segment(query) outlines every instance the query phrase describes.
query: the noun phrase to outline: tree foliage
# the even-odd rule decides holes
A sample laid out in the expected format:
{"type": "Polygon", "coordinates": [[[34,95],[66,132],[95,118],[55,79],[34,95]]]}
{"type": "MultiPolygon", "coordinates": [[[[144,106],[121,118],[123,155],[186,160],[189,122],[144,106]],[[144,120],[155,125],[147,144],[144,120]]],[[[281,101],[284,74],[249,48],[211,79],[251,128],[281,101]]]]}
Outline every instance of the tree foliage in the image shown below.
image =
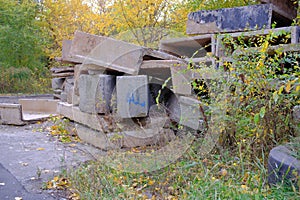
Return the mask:
{"type": "Polygon", "coordinates": [[[32,69],[36,67],[40,67],[43,66],[42,61],[44,55],[43,52],[43,45],[45,41],[41,34],[41,29],[38,25],[39,10],[37,5],[34,1],[28,0],[19,1],[15,0],[0,0],[0,63],[1,67],[28,67],[32,69]]]}

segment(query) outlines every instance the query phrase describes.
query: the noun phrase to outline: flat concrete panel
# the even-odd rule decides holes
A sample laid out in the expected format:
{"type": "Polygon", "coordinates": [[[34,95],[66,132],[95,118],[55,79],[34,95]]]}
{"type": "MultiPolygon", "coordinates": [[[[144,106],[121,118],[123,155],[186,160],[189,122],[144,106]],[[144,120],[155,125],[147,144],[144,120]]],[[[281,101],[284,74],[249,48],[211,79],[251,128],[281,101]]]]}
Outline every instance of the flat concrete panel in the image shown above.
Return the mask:
{"type": "Polygon", "coordinates": [[[149,105],[149,94],[148,77],[145,75],[140,75],[138,76],[121,76],[117,77],[116,92],[117,90],[117,112],[120,117],[125,118],[141,117],[145,117],[148,115],[149,105]]]}
{"type": "Polygon", "coordinates": [[[110,112],[110,104],[112,93],[114,89],[115,85],[115,76],[107,75],[99,74],[101,75],[86,75],[82,74],[84,75],[80,75],[79,82],[78,81],[79,93],[79,107],[81,111],[89,113],[106,113],[110,112]]]}
{"type": "Polygon", "coordinates": [[[57,103],[59,102],[58,100],[48,99],[19,99],[19,103],[21,104],[22,108],[22,113],[42,114],[56,114],[57,108],[57,103]]]}
{"type": "Polygon", "coordinates": [[[62,45],[62,55],[61,60],[62,62],[71,63],[82,63],[83,60],[79,58],[73,57],[70,55],[70,52],[72,44],[72,40],[63,40],[62,45]]]}
{"type": "Polygon", "coordinates": [[[78,31],[76,31],[74,37],[71,49],[71,55],[74,57],[81,58],[84,64],[94,64],[102,68],[106,68],[130,74],[137,74],[140,66],[142,62],[145,51],[144,48],[108,37],[92,35],[78,31]]]}
{"type": "Polygon", "coordinates": [[[186,30],[187,34],[205,34],[210,33],[229,32],[233,32],[249,30],[255,30],[265,28],[271,28],[272,22],[272,4],[261,4],[259,5],[245,6],[243,7],[227,8],[215,10],[205,10],[189,13],[188,17],[187,26],[186,30]]]}
{"type": "Polygon", "coordinates": [[[215,48],[216,42],[215,35],[211,34],[207,34],[203,35],[189,37],[181,38],[176,38],[164,40],[161,40],[160,43],[159,49],[162,51],[184,58],[198,58],[206,56],[208,54],[214,55],[215,53],[215,48]]]}
{"type": "MultiPolygon", "coordinates": [[[[279,36],[277,38],[284,37],[284,35],[290,35],[291,37],[289,43],[292,44],[297,44],[300,42],[299,37],[300,39],[300,27],[296,26],[292,26],[290,27],[286,27],[271,29],[267,29],[255,31],[243,32],[234,33],[226,34],[221,34],[217,36],[216,52],[216,56],[221,57],[231,56],[233,52],[224,44],[224,38],[228,38],[227,37],[231,38],[236,41],[241,40],[247,41],[251,38],[255,38],[265,36],[270,34],[279,36]]],[[[273,46],[280,45],[287,45],[289,44],[284,43],[280,42],[281,41],[286,41],[284,40],[278,40],[279,42],[275,43],[277,44],[272,44],[273,46]]],[[[294,45],[289,45],[290,46],[292,47],[294,45]]]]}

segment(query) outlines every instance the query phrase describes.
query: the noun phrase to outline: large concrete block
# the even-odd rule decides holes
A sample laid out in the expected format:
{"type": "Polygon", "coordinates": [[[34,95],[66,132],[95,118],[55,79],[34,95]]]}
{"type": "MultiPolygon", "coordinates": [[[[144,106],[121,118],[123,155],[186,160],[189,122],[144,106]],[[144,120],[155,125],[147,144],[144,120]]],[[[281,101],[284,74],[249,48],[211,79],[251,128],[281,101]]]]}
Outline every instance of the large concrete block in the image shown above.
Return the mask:
{"type": "Polygon", "coordinates": [[[58,105],[57,109],[57,113],[64,116],[65,117],[70,119],[71,120],[79,123],[89,127],[92,129],[99,130],[103,130],[104,127],[102,126],[102,122],[100,117],[96,114],[87,113],[80,111],[79,107],[63,102],[59,102],[58,105]]]}
{"type": "Polygon", "coordinates": [[[212,33],[229,32],[233,32],[249,30],[254,30],[266,28],[266,29],[271,28],[273,22],[276,21],[278,26],[287,26],[291,25],[291,21],[282,16],[274,10],[274,6],[271,4],[262,4],[258,5],[246,6],[243,7],[227,8],[215,10],[204,10],[190,13],[188,16],[187,26],[186,30],[187,34],[203,34],[212,33]]]}
{"type": "Polygon", "coordinates": [[[81,59],[84,64],[93,64],[99,67],[97,69],[109,69],[113,71],[123,72],[129,74],[133,75],[137,75],[139,71],[140,66],[143,60],[156,59],[163,59],[174,60],[178,59],[174,56],[169,55],[165,53],[149,49],[149,48],[139,46],[122,41],[116,40],[112,38],[101,36],[93,35],[78,31],[75,32],[75,33],[70,52],[71,56],[76,58],[81,59]]]}
{"type": "Polygon", "coordinates": [[[138,76],[121,76],[117,77],[116,92],[117,90],[117,112],[120,117],[125,118],[142,117],[146,117],[148,113],[149,107],[149,96],[148,77],[145,75],[140,75],[138,76]]]}
{"type": "Polygon", "coordinates": [[[82,74],[84,75],[80,75],[79,82],[78,82],[80,102],[79,103],[79,107],[81,111],[89,113],[106,113],[110,111],[110,104],[112,93],[115,87],[115,76],[107,75],[99,74],[101,75],[86,75],[82,74]]]}
{"type": "Polygon", "coordinates": [[[112,142],[110,142],[106,134],[99,130],[94,130],[80,124],[76,124],[76,127],[77,133],[80,139],[85,142],[101,149],[106,150],[112,149],[116,148],[116,144],[115,146],[112,142]]]}
{"type": "Polygon", "coordinates": [[[13,104],[5,103],[1,103],[0,106],[0,124],[18,125],[24,125],[25,123],[26,122],[22,121],[22,116],[21,105],[19,104],[13,104]]]}
{"type": "Polygon", "coordinates": [[[292,112],[293,119],[296,123],[300,123],[300,105],[298,105],[293,108],[293,114],[292,112]]]}

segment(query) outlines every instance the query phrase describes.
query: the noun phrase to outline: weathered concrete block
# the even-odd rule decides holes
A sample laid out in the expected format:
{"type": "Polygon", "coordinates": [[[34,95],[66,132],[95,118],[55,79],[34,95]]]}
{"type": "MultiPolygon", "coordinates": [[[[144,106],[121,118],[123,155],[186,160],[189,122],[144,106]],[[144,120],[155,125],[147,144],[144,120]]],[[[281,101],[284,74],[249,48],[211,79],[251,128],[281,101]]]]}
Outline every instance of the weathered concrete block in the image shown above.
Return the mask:
{"type": "Polygon", "coordinates": [[[283,182],[287,184],[294,184],[295,187],[299,187],[298,183],[299,179],[295,174],[300,174],[300,160],[296,159],[292,154],[291,150],[289,149],[285,146],[277,146],[271,150],[268,160],[268,180],[269,184],[273,185],[274,184],[282,184],[282,181],[283,182]]]}
{"type": "Polygon", "coordinates": [[[138,76],[121,76],[117,77],[116,92],[117,90],[117,112],[120,117],[125,118],[142,117],[146,117],[148,113],[149,107],[149,96],[148,77],[145,75],[140,75],[138,76]]]}
{"type": "Polygon", "coordinates": [[[249,30],[254,30],[266,28],[271,28],[273,22],[277,21],[277,25],[289,26],[284,17],[277,13],[275,14],[274,6],[271,4],[262,4],[258,5],[246,6],[243,7],[227,8],[215,10],[205,10],[193,12],[188,15],[187,28],[186,30],[187,34],[203,34],[212,33],[229,32],[233,32],[249,30]],[[275,17],[275,16],[279,18],[277,20],[275,17]]]}
{"type": "Polygon", "coordinates": [[[180,97],[179,98],[180,110],[181,110],[180,114],[180,119],[179,123],[183,125],[191,128],[195,130],[202,130],[203,128],[204,113],[201,113],[208,109],[206,106],[205,106],[199,101],[190,97],[186,97],[182,96],[180,97]]]}
{"type": "Polygon", "coordinates": [[[79,107],[63,102],[59,102],[58,105],[57,110],[58,114],[60,114],[67,118],[68,118],[73,121],[77,122],[84,125],[96,130],[102,130],[99,121],[98,116],[95,114],[85,113],[81,111],[80,111],[79,107]]]}
{"type": "Polygon", "coordinates": [[[63,88],[63,84],[65,80],[65,78],[53,78],[52,81],[52,88],[53,90],[62,89],[63,88]]]}
{"type": "Polygon", "coordinates": [[[62,102],[67,102],[67,93],[63,91],[62,93],[61,91],[60,98],[62,102]]]}
{"type": "Polygon", "coordinates": [[[114,89],[116,80],[115,81],[115,76],[100,74],[102,75],[84,75],[84,74],[80,76],[78,84],[79,90],[79,96],[80,98],[79,107],[81,111],[89,113],[106,113],[110,111],[110,104],[112,93],[114,89]]]}
{"type": "Polygon", "coordinates": [[[101,149],[106,150],[112,149],[116,148],[116,145],[109,141],[109,140],[106,134],[99,130],[94,130],[80,124],[76,124],[76,128],[77,132],[78,135],[81,140],[90,144],[101,149]]]}
{"type": "Polygon", "coordinates": [[[66,93],[67,97],[67,102],[71,104],[72,104],[72,102],[74,91],[74,86],[68,82],[66,80],[65,85],[64,92],[66,93]]]}
{"type": "Polygon", "coordinates": [[[77,58],[70,55],[70,51],[72,44],[72,40],[63,40],[62,45],[62,55],[61,60],[62,62],[71,63],[82,63],[82,59],[77,58]]]}
{"type": "Polygon", "coordinates": [[[192,80],[192,74],[191,70],[187,70],[187,66],[185,65],[179,65],[171,68],[171,73],[173,88],[174,93],[184,95],[191,95],[192,93],[192,88],[191,84],[192,80]]]}
{"type": "Polygon", "coordinates": [[[19,104],[13,104],[5,103],[1,103],[0,106],[0,124],[18,125],[24,125],[25,123],[26,122],[22,121],[22,116],[21,105],[19,104]]]}
{"type": "Polygon", "coordinates": [[[110,141],[114,144],[120,148],[124,147],[126,148],[141,147],[149,145],[153,145],[164,144],[170,141],[175,138],[175,135],[173,131],[169,129],[163,129],[159,130],[151,129],[145,129],[143,130],[130,131],[126,131],[115,133],[111,133],[107,135],[110,141]]]}

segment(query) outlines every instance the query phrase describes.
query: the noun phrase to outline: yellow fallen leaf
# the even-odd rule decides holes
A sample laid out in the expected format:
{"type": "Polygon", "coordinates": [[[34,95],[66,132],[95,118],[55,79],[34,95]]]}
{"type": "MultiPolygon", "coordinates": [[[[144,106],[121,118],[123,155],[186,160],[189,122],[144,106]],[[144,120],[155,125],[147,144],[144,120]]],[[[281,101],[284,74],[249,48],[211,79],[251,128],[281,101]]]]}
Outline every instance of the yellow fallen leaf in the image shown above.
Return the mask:
{"type": "Polygon", "coordinates": [[[38,148],[35,150],[40,151],[45,150],[45,148],[40,148],[42,147],[38,148]]]}
{"type": "Polygon", "coordinates": [[[23,198],[21,197],[15,197],[15,200],[23,200],[23,198]]]}

